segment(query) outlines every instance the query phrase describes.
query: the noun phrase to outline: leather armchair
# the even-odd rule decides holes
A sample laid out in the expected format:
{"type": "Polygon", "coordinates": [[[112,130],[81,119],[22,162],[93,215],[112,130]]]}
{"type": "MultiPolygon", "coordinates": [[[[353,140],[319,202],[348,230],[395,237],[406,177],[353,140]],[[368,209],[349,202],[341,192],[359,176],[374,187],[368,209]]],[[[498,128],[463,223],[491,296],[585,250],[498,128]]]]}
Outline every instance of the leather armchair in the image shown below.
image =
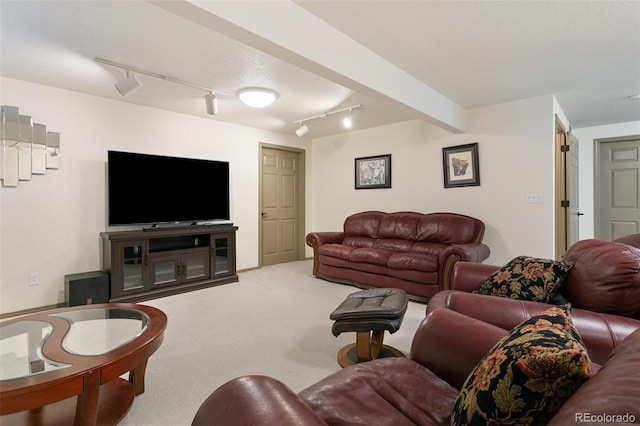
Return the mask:
{"type": "MultiPolygon", "coordinates": [[[[560,292],[574,307],[595,312],[606,313],[640,319],[640,249],[623,243],[590,239],[575,242],[563,256],[563,260],[575,262],[567,276],[560,292]]],[[[452,290],[471,292],[477,289],[499,266],[466,262],[458,262],[453,267],[450,281],[452,290]]]]}
{"type": "MultiPolygon", "coordinates": [[[[194,426],[219,424],[232,425],[323,425],[327,424],[400,425],[444,425],[450,423],[450,416],[460,389],[466,378],[481,359],[508,331],[503,327],[530,315],[521,311],[521,306],[506,307],[505,303],[520,302],[502,298],[450,291],[444,293],[462,295],[467,298],[482,298],[482,303],[457,300],[443,308],[431,309],[416,331],[408,358],[386,358],[358,364],[338,371],[297,394],[278,380],[264,376],[247,376],[235,379],[219,387],[201,405],[193,421],[194,426]],[[497,312],[501,318],[498,325],[486,321],[497,312]]],[[[623,340],[612,341],[610,332],[601,333],[595,330],[585,341],[589,350],[596,346],[603,349],[595,352],[594,375],[570,397],[551,420],[550,425],[581,424],[575,413],[585,413],[590,416],[605,415],[625,415],[640,419],[640,374],[640,330],[635,331],[623,340]]],[[[589,334],[589,323],[579,321],[575,326],[583,336],[589,334]]],[[[624,323],[632,324],[635,320],[617,317],[624,323]]]]}
{"type": "Polygon", "coordinates": [[[638,248],[640,248],[640,233],[635,233],[637,234],[632,234],[618,238],[612,241],[625,244],[638,248]]]}

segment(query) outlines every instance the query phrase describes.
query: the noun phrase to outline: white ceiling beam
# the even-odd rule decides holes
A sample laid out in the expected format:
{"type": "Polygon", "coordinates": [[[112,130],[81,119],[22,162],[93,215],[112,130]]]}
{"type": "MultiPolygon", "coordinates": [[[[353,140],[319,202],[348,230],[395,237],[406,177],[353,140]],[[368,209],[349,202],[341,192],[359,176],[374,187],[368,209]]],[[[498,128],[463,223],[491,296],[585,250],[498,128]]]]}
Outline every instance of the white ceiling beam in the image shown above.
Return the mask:
{"type": "Polygon", "coordinates": [[[148,0],[153,4],[274,56],[350,89],[376,99],[392,100],[401,108],[407,109],[413,116],[426,120],[455,133],[463,133],[466,128],[466,111],[462,107],[396,66],[358,43],[291,1],[217,1],[183,0],[176,1],[148,0]]]}

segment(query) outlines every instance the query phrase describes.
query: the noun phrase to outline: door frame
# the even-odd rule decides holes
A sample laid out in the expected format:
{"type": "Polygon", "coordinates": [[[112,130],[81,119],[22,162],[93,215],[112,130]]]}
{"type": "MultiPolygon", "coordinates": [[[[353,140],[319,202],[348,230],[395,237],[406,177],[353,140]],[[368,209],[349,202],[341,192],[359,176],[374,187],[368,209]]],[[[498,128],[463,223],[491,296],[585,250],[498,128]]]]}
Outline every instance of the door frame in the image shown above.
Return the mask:
{"type": "Polygon", "coordinates": [[[637,135],[603,138],[594,139],[594,238],[598,239],[602,239],[600,223],[602,219],[601,201],[602,193],[601,194],[602,189],[600,184],[601,176],[600,162],[602,153],[602,147],[604,143],[621,142],[640,139],[640,134],[637,135]]]}
{"type": "Polygon", "coordinates": [[[555,259],[561,258],[568,248],[569,240],[569,230],[570,208],[563,206],[563,202],[570,199],[569,194],[569,180],[567,175],[568,169],[567,165],[568,159],[567,152],[565,147],[570,144],[570,128],[568,131],[556,113],[555,118],[555,196],[554,202],[555,216],[555,259]]]}
{"type": "Polygon", "coordinates": [[[306,257],[305,231],[306,227],[305,214],[305,207],[306,201],[305,197],[306,167],[306,150],[297,148],[261,142],[259,143],[258,170],[258,198],[259,208],[257,213],[258,227],[258,268],[263,267],[263,223],[262,219],[263,193],[262,189],[263,185],[263,151],[265,148],[296,153],[298,156],[299,173],[298,174],[298,216],[299,220],[298,229],[298,260],[304,260],[306,257]]]}

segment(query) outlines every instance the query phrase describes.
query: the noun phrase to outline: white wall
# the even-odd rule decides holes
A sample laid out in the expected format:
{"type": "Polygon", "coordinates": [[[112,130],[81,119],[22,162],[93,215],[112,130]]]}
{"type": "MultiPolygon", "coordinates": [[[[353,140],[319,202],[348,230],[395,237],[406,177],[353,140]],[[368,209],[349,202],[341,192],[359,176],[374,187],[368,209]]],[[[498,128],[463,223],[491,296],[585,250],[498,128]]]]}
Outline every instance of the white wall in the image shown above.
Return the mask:
{"type": "Polygon", "coordinates": [[[312,229],[316,231],[341,230],[345,216],[363,210],[399,211],[408,210],[423,212],[448,211],[471,215],[484,221],[486,225],[485,242],[493,251],[487,263],[502,264],[514,257],[523,254],[545,257],[554,257],[554,211],[553,207],[554,175],[554,98],[552,95],[468,110],[468,133],[460,135],[451,134],[419,120],[312,140],[312,229]],[[442,147],[479,142],[480,186],[459,188],[443,188],[442,147]],[[392,153],[392,189],[354,190],[354,158],[392,153]],[[542,192],[544,201],[539,204],[526,204],[525,192],[542,192]]]}
{"type": "MultiPolygon", "coordinates": [[[[64,301],[64,275],[101,269],[101,241],[98,234],[106,230],[105,195],[105,173],[107,150],[116,150],[230,161],[231,220],[240,227],[237,234],[237,266],[239,270],[258,266],[258,178],[259,142],[309,149],[310,143],[293,135],[287,135],[144,107],[6,78],[0,81],[2,89],[0,104],[20,107],[20,113],[32,116],[35,122],[46,124],[48,130],[60,132],[61,142],[61,165],[59,170],[48,170],[46,174],[20,183],[18,188],[0,188],[0,312],[4,313],[56,304],[64,301]],[[40,285],[28,286],[29,272],[39,272],[40,285]]],[[[140,176],[141,185],[152,184],[140,176]]],[[[195,183],[201,185],[206,194],[206,184],[195,183]]],[[[310,179],[306,179],[309,189],[310,179]]]]}
{"type": "Polygon", "coordinates": [[[595,151],[596,147],[595,140],[607,138],[640,135],[640,121],[574,129],[573,134],[579,139],[579,156],[580,160],[579,181],[579,202],[580,212],[584,213],[580,222],[580,239],[595,238],[595,151]]]}

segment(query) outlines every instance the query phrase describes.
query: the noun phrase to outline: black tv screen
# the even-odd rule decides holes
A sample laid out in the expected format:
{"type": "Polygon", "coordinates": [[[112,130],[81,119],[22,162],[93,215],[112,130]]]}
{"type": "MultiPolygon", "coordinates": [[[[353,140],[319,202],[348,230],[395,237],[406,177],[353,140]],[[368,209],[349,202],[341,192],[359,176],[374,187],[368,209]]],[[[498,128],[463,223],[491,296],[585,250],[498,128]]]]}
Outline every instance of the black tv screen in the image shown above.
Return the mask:
{"type": "Polygon", "coordinates": [[[108,225],[154,224],[188,222],[201,222],[230,219],[229,196],[229,162],[153,155],[114,151],[108,151],[107,180],[108,225]]]}

